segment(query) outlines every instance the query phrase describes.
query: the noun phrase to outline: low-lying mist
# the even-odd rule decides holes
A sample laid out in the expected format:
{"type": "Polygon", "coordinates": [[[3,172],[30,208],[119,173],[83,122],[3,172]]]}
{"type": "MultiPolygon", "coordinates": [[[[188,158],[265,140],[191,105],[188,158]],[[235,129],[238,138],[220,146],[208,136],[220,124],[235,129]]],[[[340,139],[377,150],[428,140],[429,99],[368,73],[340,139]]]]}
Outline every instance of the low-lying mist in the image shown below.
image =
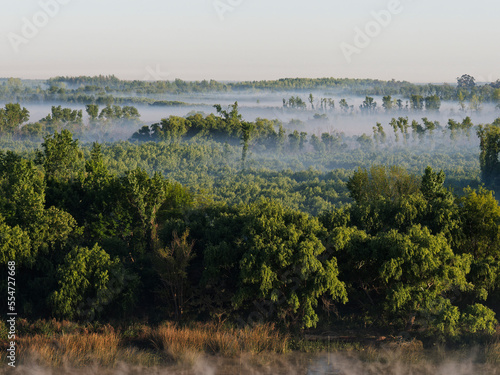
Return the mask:
{"type": "Polygon", "coordinates": [[[478,374],[487,375],[499,374],[500,368],[497,363],[486,363],[478,358],[477,353],[470,353],[461,359],[457,353],[443,351],[424,355],[418,352],[414,353],[407,353],[400,349],[395,350],[385,349],[372,349],[368,348],[360,352],[352,352],[313,354],[295,353],[287,355],[274,355],[263,353],[256,355],[243,355],[237,358],[223,358],[211,356],[199,356],[195,354],[184,364],[165,367],[145,367],[121,363],[112,368],[104,368],[94,365],[83,368],[72,368],[68,366],[54,369],[46,368],[35,363],[22,365],[14,369],[6,368],[0,370],[0,374],[35,375],[213,375],[232,375],[236,374],[247,375],[314,375],[318,374],[353,375],[474,375],[478,374]]]}
{"type": "MultiPolygon", "coordinates": [[[[231,92],[226,94],[188,94],[169,97],[169,99],[192,103],[192,106],[169,106],[135,105],[140,114],[140,125],[133,123],[129,125],[122,123],[116,126],[112,124],[106,129],[95,129],[85,134],[83,141],[111,142],[129,139],[142,125],[150,125],[170,116],[179,116],[183,117],[190,113],[201,112],[205,114],[216,113],[213,104],[221,104],[224,108],[237,101],[239,106],[239,110],[244,120],[253,121],[258,118],[277,119],[286,125],[293,120],[300,120],[303,124],[302,129],[297,127],[291,130],[299,130],[318,135],[324,132],[330,133],[336,131],[352,136],[364,134],[372,135],[372,127],[379,122],[385,127],[393,117],[408,117],[410,123],[414,120],[421,121],[424,116],[433,121],[439,121],[442,126],[446,126],[449,119],[460,121],[468,115],[474,124],[481,124],[490,123],[500,116],[500,110],[491,103],[483,103],[480,110],[471,110],[470,106],[465,102],[463,110],[458,102],[443,102],[439,111],[413,111],[408,109],[387,111],[382,107],[382,97],[373,97],[377,105],[373,110],[365,111],[359,109],[366,97],[356,96],[336,96],[328,97],[335,102],[335,108],[326,109],[326,105],[322,105],[320,100],[326,95],[322,92],[313,93],[313,104],[309,102],[306,93],[292,93],[288,92],[262,93],[231,92]],[[301,98],[307,105],[307,109],[283,108],[283,100],[294,95],[301,98]],[[341,109],[339,105],[340,99],[345,99],[348,105],[348,109],[341,109]]],[[[19,103],[30,111],[30,122],[36,122],[48,115],[52,106],[60,105],[64,108],[70,108],[74,110],[83,110],[83,123],[88,123],[89,119],[83,104],[65,103],[51,103],[37,104],[19,103]]],[[[0,102],[0,107],[6,104],[0,102]]]]}

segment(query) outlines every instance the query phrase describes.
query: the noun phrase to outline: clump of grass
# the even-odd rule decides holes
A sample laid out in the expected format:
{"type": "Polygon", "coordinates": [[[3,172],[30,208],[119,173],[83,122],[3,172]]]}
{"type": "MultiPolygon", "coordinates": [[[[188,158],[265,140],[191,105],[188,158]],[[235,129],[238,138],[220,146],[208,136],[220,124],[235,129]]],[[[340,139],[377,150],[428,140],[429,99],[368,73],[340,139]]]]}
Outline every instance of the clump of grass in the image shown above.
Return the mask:
{"type": "Polygon", "coordinates": [[[359,352],[359,360],[363,362],[379,362],[383,361],[382,354],[383,353],[372,345],[369,345],[364,348],[362,348],[359,352]]]}
{"type": "Polygon", "coordinates": [[[485,348],[484,357],[486,363],[496,365],[500,365],[500,341],[489,345],[485,348]]]}
{"type": "Polygon", "coordinates": [[[117,361],[118,348],[120,339],[117,334],[113,332],[108,333],[76,334],[63,335],[53,338],[38,334],[33,336],[18,339],[18,358],[22,361],[29,361],[34,360],[40,364],[52,367],[59,367],[67,364],[77,367],[81,367],[95,364],[106,367],[115,365],[117,361]]]}
{"type": "Polygon", "coordinates": [[[361,361],[367,363],[376,363],[385,364],[397,362],[405,364],[414,364],[423,362],[426,357],[424,347],[422,342],[416,339],[409,341],[396,341],[381,345],[382,346],[368,345],[361,348],[357,353],[357,357],[361,361]]]}
{"type": "Polygon", "coordinates": [[[382,345],[379,356],[385,362],[390,362],[390,358],[396,355],[399,361],[407,364],[412,363],[417,363],[425,358],[425,351],[424,346],[422,341],[414,339],[410,340],[404,340],[391,342],[385,345],[382,345]]]}
{"type": "Polygon", "coordinates": [[[162,364],[161,357],[154,352],[133,347],[126,347],[122,348],[119,348],[116,358],[118,363],[126,363],[127,365],[150,367],[160,366],[162,364]]]}
{"type": "Polygon", "coordinates": [[[152,329],[150,326],[142,324],[136,323],[123,327],[122,332],[122,337],[125,339],[129,339],[133,340],[137,339],[142,338],[149,335],[152,329]]]}
{"type": "Polygon", "coordinates": [[[150,338],[156,348],[164,353],[173,360],[182,362],[192,360],[194,353],[203,353],[218,354],[225,357],[235,357],[243,353],[247,353],[256,354],[265,351],[280,353],[285,353],[288,349],[288,337],[282,335],[271,325],[260,325],[250,328],[246,328],[240,329],[228,327],[221,327],[215,324],[198,324],[188,327],[180,327],[171,323],[164,323],[150,333],[150,338]]]}

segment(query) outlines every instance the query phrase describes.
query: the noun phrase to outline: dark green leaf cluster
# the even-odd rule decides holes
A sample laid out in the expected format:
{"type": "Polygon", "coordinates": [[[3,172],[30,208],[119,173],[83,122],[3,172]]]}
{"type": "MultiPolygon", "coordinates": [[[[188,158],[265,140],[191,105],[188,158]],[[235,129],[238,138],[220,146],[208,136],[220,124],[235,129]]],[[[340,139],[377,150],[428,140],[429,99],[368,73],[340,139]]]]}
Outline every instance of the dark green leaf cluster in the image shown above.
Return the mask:
{"type": "Polygon", "coordinates": [[[436,173],[428,167],[420,181],[400,168],[373,167],[369,170],[359,169],[349,180],[348,187],[355,201],[353,205],[322,215],[321,220],[329,232],[328,249],[337,259],[340,271],[339,278],[347,284],[350,302],[347,308],[364,310],[368,320],[388,324],[407,330],[426,328],[428,332],[436,332],[445,336],[454,336],[459,333],[476,332],[475,326],[481,326],[482,330],[492,333],[496,322],[493,310],[498,308],[500,280],[498,271],[500,264],[500,244],[499,240],[500,209],[491,192],[484,189],[467,189],[461,198],[456,197],[444,187],[445,173],[436,173]]]}

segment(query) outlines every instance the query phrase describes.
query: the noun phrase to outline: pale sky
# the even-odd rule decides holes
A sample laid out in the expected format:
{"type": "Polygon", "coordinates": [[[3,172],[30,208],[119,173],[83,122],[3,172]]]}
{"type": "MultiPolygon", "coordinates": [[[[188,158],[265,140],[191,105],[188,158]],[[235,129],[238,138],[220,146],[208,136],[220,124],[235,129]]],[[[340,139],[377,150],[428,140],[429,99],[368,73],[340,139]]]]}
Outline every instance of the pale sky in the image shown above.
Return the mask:
{"type": "Polygon", "coordinates": [[[500,78],[500,50],[498,46],[500,33],[500,2],[493,0],[466,1],[462,0],[350,0],[130,0],[0,0],[3,9],[0,15],[0,77],[45,78],[61,75],[87,75],[114,74],[121,79],[248,80],[275,79],[287,77],[340,77],[408,80],[414,82],[456,82],[456,77],[466,73],[475,76],[477,81],[492,81],[500,78]],[[359,37],[356,30],[372,33],[367,38],[359,37]],[[375,12],[386,16],[376,20],[375,12]],[[347,59],[345,49],[351,52],[347,59]]]}

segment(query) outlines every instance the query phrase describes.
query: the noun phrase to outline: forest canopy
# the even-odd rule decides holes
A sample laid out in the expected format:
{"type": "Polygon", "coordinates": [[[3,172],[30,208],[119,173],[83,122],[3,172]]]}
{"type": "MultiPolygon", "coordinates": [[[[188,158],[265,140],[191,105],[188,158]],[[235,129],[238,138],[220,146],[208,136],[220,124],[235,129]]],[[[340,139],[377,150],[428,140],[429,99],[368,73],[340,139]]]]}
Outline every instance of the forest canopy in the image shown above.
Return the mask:
{"type": "MultiPolygon", "coordinates": [[[[481,185],[467,187],[457,173],[454,184],[460,191],[450,190],[445,173],[427,166],[420,174],[399,166],[368,165],[354,170],[255,170],[256,162],[272,163],[249,154],[253,150],[271,150],[288,158],[301,151],[304,160],[370,158],[375,149],[382,157],[398,144],[405,156],[410,147],[423,147],[419,131],[429,138],[437,127],[428,119],[411,128],[405,118],[394,118],[390,125],[401,140],[384,138],[382,125],[375,127],[373,135],[353,149],[346,137],[307,139],[324,147],[301,148],[301,134],[286,133],[283,124],[261,118],[252,124],[241,119],[236,103],[227,110],[217,107],[218,116],[196,114],[165,119],[135,137],[136,143],[82,145],[67,128],[51,133],[34,152],[10,150],[0,151],[0,260],[3,267],[14,260],[20,273],[19,305],[24,317],[87,320],[131,319],[139,314],[155,321],[170,319],[181,321],[224,319],[243,325],[259,322],[277,322],[286,327],[313,328],[325,320],[332,324],[354,319],[358,324],[415,332],[449,338],[477,333],[492,334],[497,324],[495,314],[499,309],[500,231],[500,209],[492,191],[481,185]]],[[[476,128],[481,141],[476,168],[482,168],[483,182],[496,189],[497,123],[476,128]]],[[[133,109],[106,107],[101,111],[89,106],[95,122],[138,116],[133,109]]],[[[468,119],[441,129],[454,143],[469,136],[473,126],[468,119]]],[[[45,121],[79,122],[80,114],[55,108],[45,121]]],[[[22,115],[22,107],[5,108],[22,115]]],[[[26,117],[11,117],[19,123],[26,117]]]]}

